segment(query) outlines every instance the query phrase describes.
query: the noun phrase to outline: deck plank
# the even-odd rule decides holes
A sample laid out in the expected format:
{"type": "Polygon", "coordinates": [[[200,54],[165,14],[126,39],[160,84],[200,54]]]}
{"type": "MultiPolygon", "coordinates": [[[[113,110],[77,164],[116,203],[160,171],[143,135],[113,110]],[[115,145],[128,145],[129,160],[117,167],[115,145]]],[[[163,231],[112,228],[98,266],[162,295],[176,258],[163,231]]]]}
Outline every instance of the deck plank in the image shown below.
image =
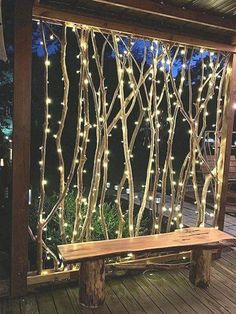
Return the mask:
{"type": "Polygon", "coordinates": [[[197,313],[183,300],[172,288],[168,283],[166,279],[162,275],[163,271],[160,271],[158,276],[158,272],[151,272],[147,272],[145,276],[156,288],[156,289],[160,290],[165,293],[166,297],[170,300],[172,300],[175,306],[181,314],[182,313],[189,313],[187,314],[197,313]]]}
{"type": "MultiPolygon", "coordinates": [[[[220,303],[224,309],[226,311],[230,313],[235,313],[236,307],[235,303],[222,293],[223,288],[218,285],[216,280],[212,279],[211,285],[206,289],[205,288],[206,293],[210,295],[211,297],[217,301],[217,300],[221,300],[221,303],[220,303]],[[216,288],[217,286],[218,288],[218,289],[216,288]]],[[[183,270],[183,272],[188,273],[188,271],[187,270],[183,270]]]]}
{"type": "Polygon", "coordinates": [[[130,277],[128,277],[123,280],[123,284],[130,292],[139,305],[143,308],[143,310],[149,313],[161,313],[160,309],[159,309],[149,296],[144,292],[142,288],[130,279],[130,277]]]}
{"type": "Polygon", "coordinates": [[[145,312],[143,310],[123,284],[122,285],[121,279],[114,279],[116,280],[111,280],[109,283],[109,285],[125,308],[128,314],[129,313],[141,313],[145,312]]]}
{"type": "Polygon", "coordinates": [[[66,290],[71,303],[75,313],[93,314],[92,310],[86,308],[81,306],[79,302],[79,289],[78,284],[75,286],[70,286],[66,287],[66,290]]]}
{"type": "Polygon", "coordinates": [[[234,269],[236,269],[236,264],[235,260],[236,258],[235,254],[233,255],[227,254],[226,256],[226,254],[222,256],[223,261],[225,261],[234,269]]]}
{"type": "Polygon", "coordinates": [[[93,309],[93,313],[100,314],[110,314],[111,312],[108,307],[106,301],[105,301],[104,305],[101,306],[97,308],[93,309]]]}
{"type": "Polygon", "coordinates": [[[226,276],[229,281],[229,279],[231,280],[235,282],[236,282],[236,277],[234,272],[229,269],[229,267],[222,264],[216,263],[215,262],[215,266],[214,266],[216,270],[220,270],[218,271],[220,272],[226,276]]]}
{"type": "MultiPolygon", "coordinates": [[[[208,307],[195,296],[194,297],[191,293],[183,284],[180,277],[176,276],[175,279],[172,275],[173,272],[177,272],[174,270],[172,271],[166,272],[164,275],[166,280],[167,280],[168,285],[183,299],[184,299],[187,304],[196,312],[204,313],[208,314],[212,314],[212,311],[208,309],[208,307]]],[[[160,275],[163,276],[163,274],[160,275]]]]}
{"type": "Polygon", "coordinates": [[[52,294],[52,293],[51,289],[47,289],[46,291],[42,291],[38,292],[36,296],[38,304],[39,311],[40,313],[49,314],[57,314],[57,312],[52,294]]]}
{"type": "MultiPolygon", "coordinates": [[[[76,313],[73,308],[72,304],[71,303],[65,287],[63,288],[61,288],[53,289],[53,297],[57,311],[58,314],[72,314],[76,313]]],[[[41,314],[43,314],[42,312],[41,314]]]]}
{"type": "Polygon", "coordinates": [[[20,299],[20,303],[21,313],[24,314],[39,314],[39,311],[37,301],[35,295],[30,295],[28,296],[20,299]]]}
{"type": "MultiPolygon", "coordinates": [[[[127,311],[123,304],[122,304],[117,296],[114,292],[109,286],[110,285],[106,285],[106,303],[111,313],[117,314],[126,313],[127,311]]],[[[107,282],[111,281],[108,278],[107,282]]]]}
{"type": "Polygon", "coordinates": [[[171,275],[175,278],[177,277],[179,281],[181,281],[186,290],[188,290],[194,297],[198,299],[198,302],[201,302],[205,304],[208,308],[211,311],[215,314],[224,314],[225,312],[224,308],[217,302],[208,295],[205,290],[199,288],[192,285],[187,277],[180,271],[176,272],[172,272],[171,275]]]}
{"type": "Polygon", "coordinates": [[[4,300],[4,301],[0,307],[0,313],[3,314],[21,314],[20,303],[18,299],[14,299],[12,300],[4,300]]]}
{"type": "Polygon", "coordinates": [[[155,288],[155,286],[146,279],[143,274],[138,276],[137,277],[136,275],[134,279],[137,283],[149,296],[162,312],[167,314],[170,313],[174,314],[181,313],[176,309],[175,305],[170,302],[172,301],[168,299],[164,293],[162,294],[159,290],[155,288]]]}
{"type": "Polygon", "coordinates": [[[212,272],[212,277],[213,277],[219,282],[223,285],[222,286],[227,288],[227,292],[229,288],[230,289],[230,293],[229,296],[231,295],[232,300],[234,301],[235,296],[236,292],[236,283],[229,279],[224,276],[220,275],[222,274],[218,272],[218,271],[214,269],[212,272]]]}

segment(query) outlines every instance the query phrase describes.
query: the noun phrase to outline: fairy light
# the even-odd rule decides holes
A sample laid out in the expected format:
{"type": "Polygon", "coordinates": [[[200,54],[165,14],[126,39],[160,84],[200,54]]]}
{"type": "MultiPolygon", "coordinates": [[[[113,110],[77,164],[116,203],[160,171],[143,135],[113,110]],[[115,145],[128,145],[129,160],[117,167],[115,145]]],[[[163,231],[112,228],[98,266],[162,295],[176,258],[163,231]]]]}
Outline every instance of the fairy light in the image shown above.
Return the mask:
{"type": "Polygon", "coordinates": [[[52,100],[50,98],[46,98],[46,104],[48,105],[52,103],[52,100]]]}
{"type": "Polygon", "coordinates": [[[46,60],[45,63],[46,66],[48,66],[52,63],[48,60],[46,60]]]}
{"type": "MultiPolygon", "coordinates": [[[[144,103],[143,107],[148,106],[148,108],[143,108],[145,112],[141,121],[138,117],[136,121],[128,122],[133,124],[138,127],[132,127],[136,130],[143,126],[141,125],[146,122],[148,128],[153,128],[158,135],[156,141],[158,143],[160,142],[159,133],[164,132],[168,132],[172,137],[175,132],[174,126],[176,121],[176,119],[171,110],[171,115],[173,114],[173,116],[168,116],[166,119],[165,113],[158,109],[154,110],[154,106],[152,103],[151,105],[144,103]],[[163,130],[158,130],[161,126],[161,121],[163,130]]],[[[83,159],[80,155],[83,151],[81,142],[89,142],[91,139],[86,137],[85,125],[90,123],[92,124],[86,127],[97,129],[90,131],[94,133],[98,131],[101,132],[98,129],[105,127],[105,123],[109,125],[108,120],[106,116],[106,111],[104,114],[103,109],[109,111],[109,104],[103,97],[103,90],[99,90],[94,92],[96,96],[97,93],[97,98],[100,103],[101,101],[101,110],[96,119],[96,123],[81,120],[82,126],[78,131],[78,135],[80,136],[80,146],[78,149],[79,154],[77,159],[76,157],[73,162],[77,164],[83,159]]],[[[133,52],[127,48],[123,52],[118,54],[122,59],[118,59],[118,62],[121,62],[121,69],[119,70],[121,77],[119,81],[121,90],[129,86],[129,93],[133,93],[135,96],[136,90],[138,92],[140,88],[136,82],[134,83],[131,74],[134,74],[133,69],[134,69],[132,64],[128,63],[128,67],[122,63],[128,59],[129,55],[133,52]],[[126,82],[129,84],[125,87],[126,82]]],[[[171,151],[168,157],[168,164],[166,163],[164,164],[165,166],[162,172],[163,177],[166,176],[168,181],[171,177],[171,186],[175,191],[179,190],[182,191],[181,187],[183,187],[186,183],[183,176],[180,182],[173,180],[176,179],[176,174],[172,167],[173,167],[174,162],[169,162],[174,160],[174,152],[171,151]]],[[[183,223],[179,223],[182,217],[182,205],[170,207],[169,203],[166,204],[164,200],[161,204],[160,197],[159,200],[160,205],[163,212],[168,212],[167,216],[171,214],[170,222],[171,226],[174,226],[176,222],[176,227],[181,229],[184,227],[183,223]],[[166,206],[161,206],[164,204],[166,206]]],[[[170,88],[170,91],[165,91],[166,95],[168,95],[169,99],[172,99],[170,107],[173,112],[177,108],[181,106],[181,98],[180,100],[176,97],[182,97],[180,96],[185,89],[185,83],[184,85],[185,78],[183,74],[181,75],[180,81],[176,78],[176,85],[177,83],[176,90],[170,88]],[[180,95],[175,95],[176,91],[180,94],[180,95]]],[[[165,78],[168,74],[168,70],[171,68],[166,65],[172,65],[171,59],[165,57],[161,59],[162,66],[158,69],[163,72],[165,71],[167,72],[159,75],[163,78],[159,80],[154,79],[155,71],[151,70],[149,76],[148,74],[147,79],[156,83],[159,84],[162,82],[162,84],[171,84],[169,77],[165,83],[165,78]]],[[[100,154],[98,159],[94,161],[94,165],[99,165],[94,172],[95,180],[100,180],[96,178],[104,175],[103,174],[109,166],[110,162],[106,160],[106,159],[111,152],[107,149],[100,154]]],[[[197,100],[197,108],[203,109],[201,117],[209,115],[206,110],[208,107],[209,94],[206,97],[205,93],[207,94],[207,88],[204,88],[204,95],[206,98],[206,101],[201,95],[204,85],[199,87],[198,92],[199,92],[193,103],[196,104],[197,100]]],[[[80,48],[81,53],[76,57],[82,61],[77,63],[80,67],[76,72],[77,74],[82,73],[81,68],[82,67],[88,68],[88,57],[86,59],[83,51],[88,50],[88,43],[81,39],[80,45],[81,49],[80,48]]],[[[125,148],[129,160],[125,160],[125,164],[124,171],[125,179],[131,180],[131,176],[130,171],[128,163],[129,161],[133,166],[133,160],[134,156],[132,152],[133,148],[129,149],[125,148]]],[[[80,202],[84,205],[90,204],[90,197],[95,199],[100,190],[100,186],[98,185],[93,188],[91,188],[92,196],[88,196],[88,199],[80,198],[80,202]]],[[[184,68],[185,69],[190,66],[189,60],[187,60],[189,54],[187,48],[180,49],[180,53],[183,57],[184,62],[182,65],[183,70],[180,71],[185,74],[184,68]]],[[[155,91],[147,88],[147,91],[146,95],[149,102],[153,101],[159,102],[162,96],[158,96],[155,91]],[[149,95],[150,99],[148,99],[149,95]]],[[[123,100],[118,101],[115,99],[118,103],[118,105],[121,109],[126,98],[126,92],[118,90],[116,97],[123,100]]],[[[128,186],[127,188],[127,181],[124,186],[120,186],[116,185],[114,187],[115,190],[123,190],[122,194],[126,193],[130,195],[132,192],[128,182],[128,186]]],[[[87,78],[83,77],[82,80],[83,84],[81,85],[85,86],[91,83],[90,87],[92,91],[92,75],[90,72],[88,75],[88,69],[86,73],[87,78]]],[[[160,162],[158,153],[155,159],[148,159],[152,162],[151,171],[149,167],[150,174],[154,174],[157,168],[161,168],[156,163],[156,158],[160,162]]],[[[162,181],[158,181],[158,192],[159,194],[163,189],[164,182],[162,177],[162,181]]],[[[73,236],[77,236],[81,232],[77,232],[83,227],[83,222],[79,225],[77,230],[72,231],[73,236]]],[[[128,229],[132,234],[137,224],[132,224],[129,220],[128,229]]],[[[156,196],[147,195],[145,199],[150,201],[157,200],[156,196]]],[[[122,129],[130,127],[123,125],[125,119],[118,118],[118,124],[122,123],[122,129]]],[[[116,124],[112,126],[112,130],[109,130],[110,134],[107,134],[107,138],[111,137],[113,129],[117,129],[118,127],[116,124]]],[[[153,228],[161,231],[163,226],[156,223],[153,228]]],[[[121,137],[123,138],[117,142],[121,143],[124,147],[127,144],[125,138],[121,137]]],[[[121,206],[119,196],[114,200],[115,204],[120,204],[116,208],[121,206]]],[[[98,205],[92,205],[91,210],[95,214],[98,205]]],[[[104,184],[106,190],[110,188],[111,184],[112,183],[106,182],[104,184]]],[[[58,168],[59,172],[64,172],[64,168],[60,163],[58,168]]],[[[212,77],[212,82],[205,82],[210,87],[215,85],[212,77]]],[[[72,183],[71,185],[74,189],[78,189],[80,185],[72,183]]],[[[149,153],[152,148],[152,144],[148,143],[145,147],[149,149],[149,153]]],[[[210,59],[211,62],[206,63],[209,67],[214,66],[214,62],[210,59]]],[[[50,65],[50,61],[46,59],[45,64],[46,68],[50,65]]],[[[46,104],[48,105],[53,101],[49,98],[46,99],[46,104]]],[[[84,98],[80,100],[85,106],[86,100],[84,94],[83,96],[84,98]]],[[[64,121],[59,119],[58,123],[59,127],[63,121],[62,129],[64,126],[64,121]]],[[[118,136],[120,131],[119,130],[113,133],[113,137],[118,136]]],[[[123,219],[127,219],[129,211],[125,215],[121,215],[123,219]]],[[[187,131],[191,134],[196,131],[194,128],[187,131]]],[[[95,230],[93,226],[88,225],[88,227],[91,231],[95,230]]],[[[50,133],[50,129],[48,126],[45,130],[46,133],[50,133]]],[[[87,170],[82,168],[82,172],[84,177],[87,170]]],[[[115,39],[117,43],[121,40],[117,35],[115,39]]],[[[68,227],[72,225],[64,222],[64,227],[68,227]]],[[[115,234],[119,235],[121,230],[115,230],[115,234]]],[[[52,119],[51,114],[47,114],[47,119],[52,119]]],[[[152,44],[150,50],[154,52],[155,48],[152,44]]],[[[141,199],[138,195],[134,195],[134,199],[141,199]]],[[[42,166],[44,162],[40,160],[38,165],[42,166]]],[[[83,221],[86,218],[86,215],[80,216],[83,221]]],[[[62,106],[67,106],[66,102],[61,102],[62,106]]],[[[202,164],[198,160],[194,160],[196,164],[202,164]]],[[[210,55],[212,58],[215,54],[211,51],[210,55]]],[[[57,134],[53,134],[53,137],[57,140],[57,134]]],[[[57,151],[58,153],[62,153],[61,147],[57,151]]],[[[212,217],[215,215],[211,212],[208,216],[212,217]]],[[[204,53],[204,49],[201,48],[199,52],[204,53]]],[[[57,214],[60,219],[62,218],[60,213],[57,214]]],[[[100,215],[99,220],[101,224],[102,217],[100,215]]],[[[217,210],[216,203],[213,209],[217,210]]],[[[92,57],[94,60],[97,56],[93,55],[92,57]]],[[[183,117],[182,121],[184,122],[187,120],[183,117]]],[[[170,193],[170,198],[174,197],[174,191],[173,193],[173,197],[170,193]]],[[[145,189],[145,185],[142,185],[142,189],[145,189]]],[[[194,189],[198,189],[196,185],[194,185],[194,189]]],[[[196,155],[198,153],[197,148],[195,151],[196,155]]],[[[236,110],[236,103],[233,105],[236,110]]],[[[220,109],[218,109],[218,113],[221,113],[220,109]]],[[[201,121],[199,119],[199,125],[201,125],[201,121]]],[[[218,89],[217,86],[212,90],[218,89]]],[[[53,40],[53,37],[50,36],[50,39],[53,40]]],[[[209,71],[208,67],[205,72],[209,71]]],[[[47,183],[44,179],[42,182],[44,186],[44,180],[47,183]]],[[[177,201],[181,204],[181,200],[177,201]]],[[[99,204],[101,209],[102,204],[99,204]]],[[[157,170],[161,172],[161,169],[157,170]]],[[[69,237],[67,234],[67,240],[69,237]]],[[[194,126],[197,128],[199,126],[194,126]]],[[[162,161],[160,164],[162,165],[162,161]]],[[[50,241],[48,237],[48,241],[50,241]]],[[[136,70],[135,75],[136,77],[136,70]]]]}

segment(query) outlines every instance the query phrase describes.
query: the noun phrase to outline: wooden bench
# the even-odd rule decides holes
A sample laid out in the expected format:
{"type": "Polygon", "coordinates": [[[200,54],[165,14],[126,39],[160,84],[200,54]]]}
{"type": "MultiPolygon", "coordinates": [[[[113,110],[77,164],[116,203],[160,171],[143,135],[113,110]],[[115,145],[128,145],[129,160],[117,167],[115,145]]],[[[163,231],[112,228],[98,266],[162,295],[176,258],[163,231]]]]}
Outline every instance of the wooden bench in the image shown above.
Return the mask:
{"type": "Polygon", "coordinates": [[[71,244],[67,244],[58,246],[59,252],[65,264],[72,264],[81,262],[80,271],[80,291],[79,295],[81,304],[88,307],[94,308],[103,304],[105,297],[105,258],[120,256],[124,254],[156,251],[157,252],[179,252],[187,250],[192,251],[192,260],[189,277],[191,282],[197,286],[202,287],[207,287],[210,282],[211,250],[228,245],[235,245],[235,237],[213,228],[188,228],[169,233],[131,238],[127,238],[71,244]]]}

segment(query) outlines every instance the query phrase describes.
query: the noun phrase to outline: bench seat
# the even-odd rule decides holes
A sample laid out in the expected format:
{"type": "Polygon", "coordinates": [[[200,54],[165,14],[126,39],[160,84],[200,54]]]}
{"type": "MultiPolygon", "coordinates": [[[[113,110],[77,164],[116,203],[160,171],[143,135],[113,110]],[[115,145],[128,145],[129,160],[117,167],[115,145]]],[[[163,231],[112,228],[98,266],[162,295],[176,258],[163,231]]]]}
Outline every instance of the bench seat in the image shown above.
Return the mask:
{"type": "Polygon", "coordinates": [[[104,292],[105,280],[105,264],[104,259],[109,257],[120,256],[129,253],[149,252],[153,251],[160,252],[179,252],[187,250],[192,250],[192,263],[190,271],[190,281],[196,285],[202,287],[208,286],[210,281],[211,250],[220,247],[235,244],[235,237],[214,228],[200,228],[186,228],[175,232],[153,235],[141,236],[133,238],[127,238],[79,243],[60,245],[58,247],[59,252],[64,263],[67,264],[81,263],[80,272],[80,303],[89,307],[96,307],[103,304],[105,296],[104,292]]]}

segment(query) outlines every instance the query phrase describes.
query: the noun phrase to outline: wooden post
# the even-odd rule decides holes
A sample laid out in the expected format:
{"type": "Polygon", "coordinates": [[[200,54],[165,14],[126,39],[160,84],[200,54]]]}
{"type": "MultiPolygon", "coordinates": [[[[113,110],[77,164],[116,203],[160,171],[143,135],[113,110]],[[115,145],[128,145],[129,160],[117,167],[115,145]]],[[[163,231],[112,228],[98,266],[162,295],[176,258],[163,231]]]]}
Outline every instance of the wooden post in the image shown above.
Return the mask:
{"type": "Polygon", "coordinates": [[[28,194],[30,183],[30,143],[31,121],[31,74],[32,52],[32,14],[33,0],[15,0],[14,23],[14,98],[13,121],[14,128],[13,133],[13,167],[12,200],[11,242],[11,274],[10,282],[11,296],[15,297],[25,295],[27,291],[28,252],[28,194]]]}
{"type": "Polygon", "coordinates": [[[227,199],[228,183],[228,176],[229,172],[231,151],[233,126],[234,124],[234,105],[236,102],[236,54],[233,54],[230,64],[227,71],[225,91],[225,105],[223,115],[222,126],[222,130],[220,150],[220,156],[222,156],[222,166],[219,170],[219,181],[217,194],[220,198],[219,203],[219,214],[217,218],[217,224],[220,230],[224,230],[224,225],[225,211],[227,199]]]}
{"type": "Polygon", "coordinates": [[[80,303],[84,306],[92,308],[95,308],[102,305],[105,299],[105,264],[103,259],[97,259],[99,260],[87,261],[81,263],[80,274],[80,291],[79,293],[80,303]]]}
{"type": "Polygon", "coordinates": [[[191,264],[190,269],[189,278],[191,283],[198,287],[204,288],[209,286],[210,282],[211,259],[212,254],[211,250],[194,249],[192,252],[191,264]]]}

